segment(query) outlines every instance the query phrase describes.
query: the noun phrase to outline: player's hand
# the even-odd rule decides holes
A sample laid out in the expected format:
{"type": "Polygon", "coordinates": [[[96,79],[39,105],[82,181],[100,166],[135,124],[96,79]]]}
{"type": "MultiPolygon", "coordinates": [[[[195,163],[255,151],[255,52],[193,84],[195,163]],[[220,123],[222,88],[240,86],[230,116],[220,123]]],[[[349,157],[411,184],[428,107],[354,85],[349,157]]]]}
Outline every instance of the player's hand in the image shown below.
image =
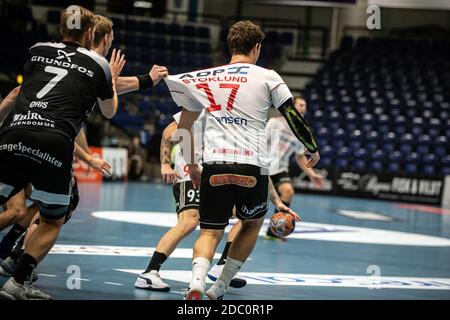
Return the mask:
{"type": "Polygon", "coordinates": [[[322,188],[324,184],[324,177],[321,175],[315,172],[313,172],[313,173],[309,175],[309,178],[313,184],[314,184],[320,188],[322,188]]]}
{"type": "Polygon", "coordinates": [[[163,78],[168,76],[168,71],[166,67],[165,66],[153,65],[149,73],[150,76],[153,82],[153,86],[156,86],[161,80],[163,78]]]}
{"type": "Polygon", "coordinates": [[[201,176],[202,171],[198,164],[194,164],[190,166],[190,176],[194,189],[197,190],[200,188],[201,176]]]}
{"type": "Polygon", "coordinates": [[[319,162],[320,158],[319,152],[317,151],[313,153],[311,153],[308,151],[307,151],[304,153],[308,156],[309,154],[309,159],[306,164],[307,169],[308,168],[312,168],[319,162]]]}
{"type": "Polygon", "coordinates": [[[113,49],[109,65],[111,70],[111,74],[113,79],[116,80],[120,75],[126,62],[125,57],[125,56],[121,51],[120,49],[116,51],[116,49],[113,49]]]}
{"type": "Polygon", "coordinates": [[[91,157],[91,159],[88,164],[91,168],[97,171],[103,175],[104,176],[110,176],[111,174],[111,165],[103,159],[91,157]]]}
{"type": "Polygon", "coordinates": [[[175,170],[173,170],[169,164],[162,164],[161,167],[161,173],[164,185],[165,184],[176,184],[177,180],[182,177],[179,177],[175,170]]]}
{"type": "Polygon", "coordinates": [[[301,220],[300,216],[291,209],[281,202],[281,201],[282,200],[278,201],[275,207],[276,207],[277,212],[283,212],[287,214],[289,214],[294,218],[296,222],[301,222],[301,220]]]}

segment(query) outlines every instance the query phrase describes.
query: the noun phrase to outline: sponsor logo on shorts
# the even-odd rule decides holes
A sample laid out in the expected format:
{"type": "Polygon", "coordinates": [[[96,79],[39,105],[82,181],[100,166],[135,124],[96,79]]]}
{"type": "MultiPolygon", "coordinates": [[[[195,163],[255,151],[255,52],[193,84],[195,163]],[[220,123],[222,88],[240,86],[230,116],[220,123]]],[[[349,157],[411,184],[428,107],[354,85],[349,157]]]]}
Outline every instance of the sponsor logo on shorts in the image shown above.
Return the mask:
{"type": "Polygon", "coordinates": [[[257,183],[257,179],[256,178],[252,176],[248,176],[233,174],[217,174],[219,175],[214,175],[210,177],[209,181],[212,186],[217,187],[215,186],[230,185],[236,185],[249,188],[253,188],[256,184],[257,183]]]}
{"type": "Polygon", "coordinates": [[[260,213],[260,212],[268,209],[268,203],[266,202],[264,202],[259,205],[258,205],[251,209],[248,209],[245,205],[241,208],[239,213],[249,217],[257,214],[260,213]]]}
{"type": "Polygon", "coordinates": [[[45,152],[43,152],[39,149],[31,148],[33,147],[28,147],[20,142],[19,143],[9,144],[4,144],[0,145],[0,151],[16,152],[17,151],[23,155],[31,158],[39,162],[39,164],[42,160],[47,162],[59,168],[62,166],[62,162],[58,160],[53,156],[45,152]]]}

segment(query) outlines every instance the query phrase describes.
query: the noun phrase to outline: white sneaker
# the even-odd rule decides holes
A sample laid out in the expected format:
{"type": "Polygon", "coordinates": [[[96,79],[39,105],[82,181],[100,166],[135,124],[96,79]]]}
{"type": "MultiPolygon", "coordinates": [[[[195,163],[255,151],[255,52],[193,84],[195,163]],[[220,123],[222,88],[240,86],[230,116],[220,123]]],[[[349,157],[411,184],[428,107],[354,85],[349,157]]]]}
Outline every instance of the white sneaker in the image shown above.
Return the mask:
{"type": "Polygon", "coordinates": [[[206,285],[205,283],[205,279],[203,280],[196,278],[191,281],[188,291],[185,297],[185,300],[202,300],[204,293],[206,285]]]}
{"type": "Polygon", "coordinates": [[[18,283],[11,277],[3,286],[0,291],[0,299],[13,300],[51,300],[52,298],[51,296],[43,292],[36,288],[29,282],[25,282],[24,285],[18,283]]]}
{"type": "MultiPolygon", "coordinates": [[[[222,265],[215,264],[209,271],[207,275],[210,280],[215,281],[220,277],[224,268],[225,264],[220,264],[222,265]]],[[[236,276],[231,280],[230,285],[230,287],[235,288],[241,288],[245,286],[246,286],[247,282],[245,279],[240,278],[236,276]]]]}
{"type": "Polygon", "coordinates": [[[227,291],[225,284],[222,280],[217,280],[205,293],[206,296],[211,300],[223,300],[224,295],[227,291]]]}
{"type": "Polygon", "coordinates": [[[136,280],[135,285],[135,287],[154,291],[159,291],[166,292],[170,291],[170,286],[163,281],[160,276],[158,271],[154,270],[150,270],[152,271],[146,273],[140,274],[136,280]]]}

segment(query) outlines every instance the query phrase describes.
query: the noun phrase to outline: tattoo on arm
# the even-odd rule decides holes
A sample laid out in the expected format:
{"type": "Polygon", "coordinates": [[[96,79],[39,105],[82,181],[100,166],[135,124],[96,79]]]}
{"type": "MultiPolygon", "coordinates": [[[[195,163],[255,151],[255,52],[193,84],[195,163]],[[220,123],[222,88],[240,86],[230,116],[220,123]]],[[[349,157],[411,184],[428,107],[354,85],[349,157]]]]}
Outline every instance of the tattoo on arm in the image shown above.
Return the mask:
{"type": "Polygon", "coordinates": [[[160,158],[161,164],[170,164],[171,156],[171,152],[172,148],[175,143],[169,139],[167,139],[163,136],[161,141],[160,150],[160,158]]]}
{"type": "Polygon", "coordinates": [[[160,160],[161,164],[170,164],[171,156],[171,152],[173,147],[177,142],[172,139],[172,135],[176,129],[176,124],[177,123],[173,122],[164,130],[162,137],[160,147],[160,160]]]}
{"type": "Polygon", "coordinates": [[[269,176],[269,198],[271,202],[275,205],[281,201],[277,191],[274,185],[273,184],[272,180],[269,176]]]}

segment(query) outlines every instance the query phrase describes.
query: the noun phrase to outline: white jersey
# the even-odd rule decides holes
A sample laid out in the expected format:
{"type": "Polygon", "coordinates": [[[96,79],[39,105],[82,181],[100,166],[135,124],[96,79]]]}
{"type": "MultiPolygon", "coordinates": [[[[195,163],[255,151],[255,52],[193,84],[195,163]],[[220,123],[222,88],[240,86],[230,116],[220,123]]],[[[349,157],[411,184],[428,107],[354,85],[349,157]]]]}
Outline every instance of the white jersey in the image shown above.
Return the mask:
{"type": "Polygon", "coordinates": [[[269,150],[270,160],[269,174],[274,175],[283,172],[289,172],[289,159],[294,152],[299,155],[303,155],[305,152],[305,147],[297,138],[292,131],[284,117],[280,116],[276,116],[269,119],[266,127],[266,131],[269,150]]]}
{"type": "Polygon", "coordinates": [[[242,63],[236,63],[188,73],[170,76],[165,79],[175,103],[191,111],[208,110],[205,114],[206,121],[205,128],[203,162],[232,162],[250,164],[265,168],[269,168],[269,159],[267,151],[267,142],[265,130],[268,111],[272,104],[277,108],[292,96],[286,84],[276,72],[252,64],[242,63]]]}
{"type": "MultiPolygon", "coordinates": [[[[177,183],[186,181],[190,181],[190,172],[189,167],[183,157],[181,147],[178,145],[176,150],[174,162],[174,169],[180,178],[178,178],[177,183]]],[[[197,130],[202,130],[203,125],[202,124],[203,116],[203,112],[199,117],[195,123],[194,121],[193,129],[194,133],[197,130]]],[[[202,151],[201,143],[197,143],[194,151],[196,155],[198,161],[201,159],[202,151]]],[[[173,117],[177,124],[179,123],[181,112],[177,112],[173,117]]]]}

